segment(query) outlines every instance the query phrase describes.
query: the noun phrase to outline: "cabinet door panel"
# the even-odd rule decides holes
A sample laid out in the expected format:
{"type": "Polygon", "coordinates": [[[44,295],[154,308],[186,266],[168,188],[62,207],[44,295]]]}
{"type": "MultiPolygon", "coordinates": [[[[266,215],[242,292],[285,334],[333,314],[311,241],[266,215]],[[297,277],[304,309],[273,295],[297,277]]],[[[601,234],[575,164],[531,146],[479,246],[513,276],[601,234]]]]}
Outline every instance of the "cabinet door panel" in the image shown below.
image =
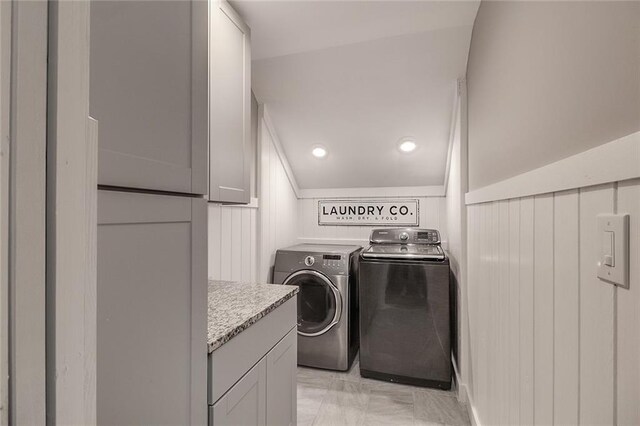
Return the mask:
{"type": "Polygon", "coordinates": [[[265,425],[266,373],[266,363],[264,357],[218,401],[213,407],[213,426],[239,425],[248,426],[265,425]]]}
{"type": "Polygon", "coordinates": [[[204,424],[206,420],[206,238],[206,203],[203,199],[107,191],[99,191],[98,201],[97,374],[97,418],[99,424],[204,424]]]}
{"type": "Polygon", "coordinates": [[[99,121],[99,184],[192,193],[206,193],[207,105],[207,45],[208,23],[206,2],[165,1],[159,2],[137,1],[100,1],[91,5],[91,58],[90,115],[99,121]]]}
{"type": "Polygon", "coordinates": [[[224,2],[212,2],[210,24],[210,113],[210,201],[249,202],[250,197],[249,178],[249,155],[251,106],[250,81],[250,30],[228,4],[224,2]]]}
{"type": "Polygon", "coordinates": [[[267,425],[281,426],[290,425],[295,425],[297,422],[297,355],[297,329],[294,328],[269,352],[266,358],[267,368],[267,425]]]}

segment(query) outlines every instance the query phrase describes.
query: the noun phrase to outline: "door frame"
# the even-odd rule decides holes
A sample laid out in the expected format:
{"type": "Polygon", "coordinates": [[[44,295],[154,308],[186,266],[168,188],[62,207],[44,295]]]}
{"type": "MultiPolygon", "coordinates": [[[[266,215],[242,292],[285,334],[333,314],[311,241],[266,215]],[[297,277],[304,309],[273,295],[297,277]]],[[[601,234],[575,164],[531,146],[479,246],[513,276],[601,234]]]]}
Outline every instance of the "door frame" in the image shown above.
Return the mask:
{"type": "Polygon", "coordinates": [[[97,186],[97,122],[89,117],[89,103],[90,1],[50,0],[49,5],[49,37],[47,171],[47,424],[79,424],[88,425],[96,423],[96,282],[97,186]]]}
{"type": "Polygon", "coordinates": [[[8,405],[9,401],[8,394],[8,356],[9,350],[8,329],[9,313],[8,295],[9,275],[8,269],[9,263],[8,255],[9,239],[9,179],[10,145],[10,98],[11,88],[10,84],[11,62],[11,2],[0,2],[0,151],[3,155],[0,155],[0,379],[0,406],[4,409],[0,410],[0,425],[8,425],[8,405]]]}
{"type": "MultiPolygon", "coordinates": [[[[10,2],[2,2],[2,28],[10,19],[10,29],[2,34],[2,47],[7,48],[6,37],[10,37],[10,65],[2,71],[10,70],[9,120],[2,133],[8,134],[8,164],[8,182],[3,184],[8,207],[3,212],[3,225],[7,224],[7,286],[2,288],[6,295],[7,316],[2,316],[3,330],[7,335],[7,363],[1,366],[7,369],[7,409],[3,411],[9,424],[44,424],[46,416],[45,310],[46,242],[46,191],[47,35],[48,3],[43,0],[24,2],[14,0],[10,2]]],[[[3,61],[8,53],[3,50],[3,61]]]]}

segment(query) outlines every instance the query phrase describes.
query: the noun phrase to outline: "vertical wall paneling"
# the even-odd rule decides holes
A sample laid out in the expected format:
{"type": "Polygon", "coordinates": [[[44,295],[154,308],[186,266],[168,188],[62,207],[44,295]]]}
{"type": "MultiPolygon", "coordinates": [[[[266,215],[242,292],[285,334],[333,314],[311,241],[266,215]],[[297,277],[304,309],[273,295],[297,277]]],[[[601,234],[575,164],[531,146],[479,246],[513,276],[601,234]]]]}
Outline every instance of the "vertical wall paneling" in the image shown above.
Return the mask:
{"type": "Polygon", "coordinates": [[[242,244],[238,244],[242,241],[242,210],[237,214],[233,214],[231,218],[231,256],[230,265],[232,271],[238,270],[242,271],[240,273],[241,277],[242,275],[243,264],[242,259],[242,244]]]}
{"type": "Polygon", "coordinates": [[[478,394],[478,381],[476,377],[478,371],[478,358],[477,354],[478,342],[478,316],[477,307],[479,299],[479,295],[476,289],[479,287],[478,259],[478,233],[479,225],[477,216],[480,205],[472,205],[467,208],[468,214],[467,218],[468,238],[467,243],[469,252],[477,254],[468,258],[468,276],[473,278],[468,280],[468,287],[467,291],[468,299],[469,345],[469,366],[470,370],[467,375],[467,385],[471,397],[478,394]]]}
{"type": "Polygon", "coordinates": [[[221,208],[221,222],[225,225],[221,227],[221,241],[224,242],[221,251],[221,280],[231,280],[231,264],[233,245],[232,239],[233,235],[231,231],[232,227],[232,217],[233,217],[231,209],[225,208],[221,208]]]}
{"type": "Polygon", "coordinates": [[[499,232],[500,226],[499,203],[490,203],[488,211],[490,223],[486,240],[491,242],[488,282],[490,290],[489,309],[487,313],[489,323],[488,328],[489,336],[486,355],[489,368],[488,387],[489,391],[488,396],[489,418],[491,424],[499,424],[499,414],[501,402],[499,397],[500,385],[499,370],[500,372],[500,355],[494,352],[495,350],[500,351],[499,332],[499,315],[500,311],[499,300],[500,285],[499,280],[499,232]],[[492,371],[496,373],[491,374],[492,371]]]}
{"type": "Polygon", "coordinates": [[[246,206],[224,205],[209,202],[208,208],[209,232],[208,244],[209,252],[209,279],[240,281],[254,281],[257,260],[256,245],[256,232],[257,210],[254,206],[246,206]]]}
{"type": "Polygon", "coordinates": [[[579,225],[578,221],[579,213],[579,194],[576,190],[554,194],[554,270],[554,365],[553,372],[554,424],[578,424],[579,360],[579,285],[580,281],[579,268],[579,225]]]}
{"type": "Polygon", "coordinates": [[[509,232],[509,256],[508,260],[509,268],[509,284],[508,321],[509,326],[508,333],[508,348],[507,352],[508,362],[508,398],[506,402],[508,406],[508,418],[506,423],[513,425],[519,424],[520,420],[519,410],[520,406],[520,380],[519,382],[520,361],[520,280],[520,199],[509,200],[509,222],[508,226],[509,232]]]}
{"type": "Polygon", "coordinates": [[[220,236],[221,222],[221,209],[219,204],[210,204],[208,206],[208,231],[209,235],[208,242],[208,273],[209,279],[220,279],[220,262],[221,240],[220,236]]]}
{"type": "Polygon", "coordinates": [[[620,183],[618,189],[617,213],[628,213],[630,217],[630,284],[629,289],[616,288],[617,306],[616,318],[617,334],[616,367],[617,371],[616,386],[617,424],[622,425],[640,425],[640,359],[640,216],[640,180],[636,180],[620,183]]]}
{"type": "Polygon", "coordinates": [[[534,303],[534,211],[533,198],[529,197],[521,199],[520,208],[520,318],[520,424],[534,424],[534,315],[534,303]]]}
{"type": "Polygon", "coordinates": [[[553,256],[554,228],[553,194],[538,196],[534,197],[534,423],[542,425],[553,424],[553,349],[554,295],[553,256]]]}
{"type": "Polygon", "coordinates": [[[490,328],[489,315],[491,295],[490,269],[491,253],[492,246],[489,238],[490,232],[488,220],[490,217],[491,204],[486,204],[481,206],[481,216],[480,243],[479,248],[481,252],[480,256],[484,261],[480,263],[479,274],[480,272],[480,285],[478,289],[480,301],[478,318],[479,322],[479,346],[478,351],[479,363],[479,370],[478,403],[481,408],[481,412],[486,414],[486,420],[481,416],[482,423],[491,424],[490,413],[488,409],[489,403],[489,381],[490,369],[488,363],[489,350],[488,345],[490,328]]]}
{"type": "Polygon", "coordinates": [[[498,203],[499,213],[499,228],[496,234],[499,239],[498,270],[499,274],[498,287],[499,293],[497,310],[498,318],[498,326],[496,330],[499,331],[498,343],[497,347],[500,353],[498,357],[499,365],[504,366],[499,370],[498,391],[499,411],[496,419],[499,424],[509,424],[509,407],[507,402],[509,387],[509,369],[507,368],[509,361],[508,357],[509,353],[509,278],[509,253],[510,249],[509,240],[509,202],[505,200],[498,203]]]}
{"type": "Polygon", "coordinates": [[[614,309],[615,287],[596,278],[600,243],[597,233],[597,215],[601,213],[612,213],[614,206],[614,189],[612,185],[607,185],[580,190],[580,352],[580,422],[590,424],[612,424],[614,420],[614,309]]]}
{"type": "Polygon", "coordinates": [[[283,161],[274,145],[274,137],[262,119],[260,125],[259,147],[261,160],[260,167],[259,197],[260,199],[258,235],[259,247],[258,257],[259,261],[257,280],[261,282],[271,282],[272,278],[271,270],[275,259],[276,250],[296,243],[298,234],[299,226],[297,222],[298,211],[304,211],[286,174],[283,161]]]}
{"type": "Polygon", "coordinates": [[[640,424],[640,300],[640,179],[528,197],[468,205],[468,268],[469,368],[466,385],[475,418],[480,424],[538,425],[593,424],[640,424]],[[630,289],[619,288],[596,278],[601,241],[597,231],[597,215],[614,212],[630,214],[630,289]]]}

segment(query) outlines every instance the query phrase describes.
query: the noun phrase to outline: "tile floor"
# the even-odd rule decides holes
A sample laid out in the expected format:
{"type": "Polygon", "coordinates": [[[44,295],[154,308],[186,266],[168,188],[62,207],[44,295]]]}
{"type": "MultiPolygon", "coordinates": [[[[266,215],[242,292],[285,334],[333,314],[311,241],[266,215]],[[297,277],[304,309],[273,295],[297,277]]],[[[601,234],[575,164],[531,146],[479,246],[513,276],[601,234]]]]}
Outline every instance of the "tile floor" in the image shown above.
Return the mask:
{"type": "Polygon", "coordinates": [[[357,357],[351,370],[345,373],[298,367],[298,383],[297,387],[298,407],[297,417],[298,425],[329,425],[333,426],[350,425],[470,425],[466,407],[459,403],[453,392],[402,385],[360,378],[357,357]]]}

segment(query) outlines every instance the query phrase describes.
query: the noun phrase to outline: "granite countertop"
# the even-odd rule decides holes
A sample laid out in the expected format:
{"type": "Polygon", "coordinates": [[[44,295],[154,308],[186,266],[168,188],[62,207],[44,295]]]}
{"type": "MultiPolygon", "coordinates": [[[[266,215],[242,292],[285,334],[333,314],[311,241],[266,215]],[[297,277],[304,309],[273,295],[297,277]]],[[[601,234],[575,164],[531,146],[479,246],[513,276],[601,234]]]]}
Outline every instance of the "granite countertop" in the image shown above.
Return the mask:
{"type": "Polygon", "coordinates": [[[208,288],[208,352],[210,353],[217,349],[245,330],[298,293],[298,287],[287,285],[264,284],[220,281],[209,281],[208,288]]]}

